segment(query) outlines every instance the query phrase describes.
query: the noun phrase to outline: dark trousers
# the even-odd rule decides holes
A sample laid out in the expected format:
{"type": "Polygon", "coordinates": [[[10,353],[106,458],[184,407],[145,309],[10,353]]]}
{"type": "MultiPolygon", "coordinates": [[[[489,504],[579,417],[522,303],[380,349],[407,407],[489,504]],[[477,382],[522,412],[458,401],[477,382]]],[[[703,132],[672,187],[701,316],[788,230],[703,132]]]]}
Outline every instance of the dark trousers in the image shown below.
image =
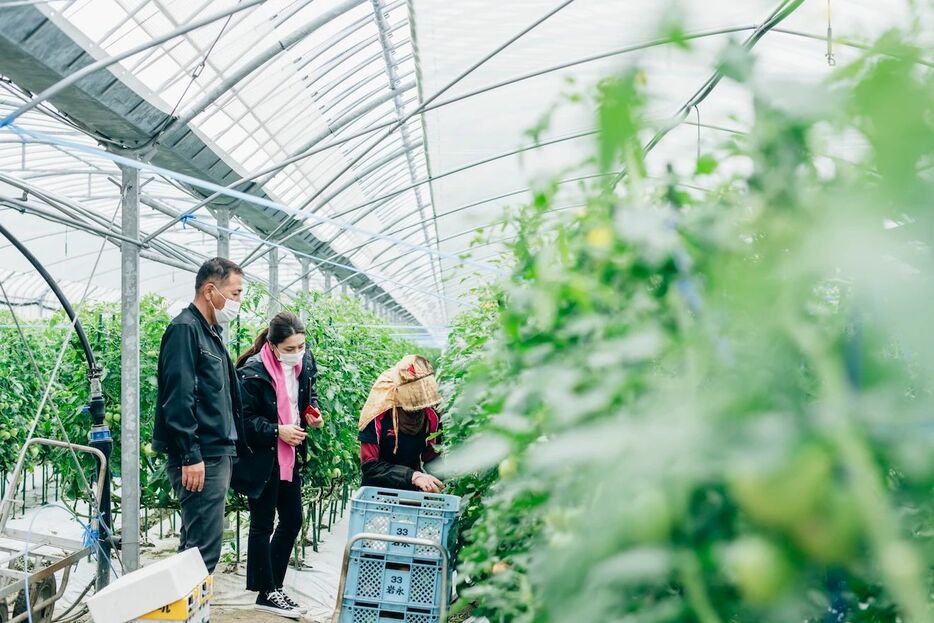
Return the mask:
{"type": "Polygon", "coordinates": [[[194,547],[199,549],[208,572],[212,574],[219,559],[222,545],[225,502],[231,476],[232,456],[205,457],[205,478],[203,490],[199,492],[188,491],[181,485],[181,466],[170,464],[167,470],[174,490],[180,504],[181,522],[179,552],[194,547]]]}
{"type": "Polygon", "coordinates": [[[302,526],[302,511],[301,482],[297,461],[291,482],[280,480],[278,463],[276,461],[265,488],[259,497],[249,500],[250,520],[247,567],[247,590],[269,592],[282,587],[288,564],[294,544],[302,526]],[[278,511],[278,524],[273,532],[274,520],[278,511]]]}

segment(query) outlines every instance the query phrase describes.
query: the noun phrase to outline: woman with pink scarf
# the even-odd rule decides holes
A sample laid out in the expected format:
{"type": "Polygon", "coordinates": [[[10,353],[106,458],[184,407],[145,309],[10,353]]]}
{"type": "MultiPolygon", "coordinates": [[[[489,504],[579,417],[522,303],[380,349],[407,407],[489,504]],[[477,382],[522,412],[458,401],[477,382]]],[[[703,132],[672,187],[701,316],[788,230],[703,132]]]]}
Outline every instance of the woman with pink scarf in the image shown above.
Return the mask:
{"type": "Polygon", "coordinates": [[[238,359],[237,366],[240,380],[245,434],[252,453],[239,457],[234,469],[231,487],[249,498],[250,519],[247,566],[247,589],[259,592],[255,605],[257,609],[297,620],[306,610],[282,589],[290,555],[302,524],[301,480],[299,466],[306,458],[306,438],[308,430],[323,426],[315,387],[317,371],[314,357],[306,347],[305,327],[294,313],[281,312],[272,319],[268,328],[258,335],[253,346],[238,359]],[[275,517],[278,512],[278,524],[273,531],[275,517]]]}

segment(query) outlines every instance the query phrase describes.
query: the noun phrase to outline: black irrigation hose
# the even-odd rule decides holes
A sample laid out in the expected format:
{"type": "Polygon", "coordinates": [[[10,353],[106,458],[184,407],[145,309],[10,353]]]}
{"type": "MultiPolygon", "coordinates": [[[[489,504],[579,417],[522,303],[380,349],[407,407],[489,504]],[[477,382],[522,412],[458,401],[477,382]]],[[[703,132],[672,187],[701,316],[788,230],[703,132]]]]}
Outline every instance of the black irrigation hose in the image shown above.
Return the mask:
{"type": "Polygon", "coordinates": [[[93,578],[79,595],[65,611],[52,620],[55,623],[67,623],[67,621],[75,621],[83,617],[87,610],[87,606],[81,601],[95,584],[96,578],[93,578]],[[65,619],[74,608],[80,604],[82,607],[77,613],[65,619]]]}
{"type": "Polygon", "coordinates": [[[70,303],[54,279],[37,259],[7,228],[0,224],[0,232],[30,263],[46,282],[57,298],[73,324],[88,363],[89,374],[99,370],[88,339],[70,303]]]}

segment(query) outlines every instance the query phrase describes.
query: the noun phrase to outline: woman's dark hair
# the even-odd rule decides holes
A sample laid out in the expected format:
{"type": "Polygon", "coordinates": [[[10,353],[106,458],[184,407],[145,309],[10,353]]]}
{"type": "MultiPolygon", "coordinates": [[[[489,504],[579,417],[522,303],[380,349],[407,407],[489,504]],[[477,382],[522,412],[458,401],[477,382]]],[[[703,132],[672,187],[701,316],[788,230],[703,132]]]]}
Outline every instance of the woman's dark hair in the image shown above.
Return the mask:
{"type": "Polygon", "coordinates": [[[251,356],[259,352],[267,341],[273,345],[277,345],[293,335],[306,333],[305,326],[296,314],[284,311],[279,313],[271,319],[268,328],[262,330],[255,339],[253,345],[241,354],[236,363],[237,368],[241,367],[251,356]]]}

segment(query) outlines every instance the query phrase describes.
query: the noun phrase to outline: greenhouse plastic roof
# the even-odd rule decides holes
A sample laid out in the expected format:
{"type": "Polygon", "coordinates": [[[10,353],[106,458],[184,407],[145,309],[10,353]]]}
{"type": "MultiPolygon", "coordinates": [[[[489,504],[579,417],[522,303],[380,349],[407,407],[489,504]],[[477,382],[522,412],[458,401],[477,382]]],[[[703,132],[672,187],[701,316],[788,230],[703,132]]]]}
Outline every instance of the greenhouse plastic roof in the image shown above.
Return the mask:
{"type": "MultiPolygon", "coordinates": [[[[305,0],[281,1],[85,0],[41,2],[0,1],[0,118],[17,108],[35,92],[90,63],[120,53],[215,14],[230,13],[89,76],[0,131],[0,198],[5,199],[0,222],[22,237],[57,277],[80,283],[91,277],[100,297],[120,290],[120,248],[107,243],[99,268],[92,270],[101,239],[78,224],[102,230],[120,222],[120,170],[109,151],[143,160],[143,235],[165,229],[143,253],[142,288],[181,303],[191,298],[191,266],[216,253],[214,213],[203,209],[181,222],[177,217],[220,187],[282,163],[286,166],[236,187],[242,195],[218,197],[210,206],[231,208],[231,258],[246,261],[250,279],[266,280],[268,242],[280,248],[280,284],[294,291],[300,286],[303,259],[311,263],[310,288],[322,290],[345,282],[440,339],[450,317],[472,303],[471,289],[498,274],[493,263],[508,231],[471,250],[474,237],[527,199],[534,181],[577,164],[593,152],[594,114],[581,106],[558,106],[537,145],[527,133],[567,92],[588,90],[600,79],[638,64],[653,97],[651,113],[662,121],[672,116],[710,76],[729,41],[745,39],[780,1],[650,3],[631,0],[530,0],[509,3],[490,0],[305,0]],[[658,40],[678,15],[679,28],[692,37],[689,52],[658,40]]],[[[871,42],[890,27],[910,24],[909,2],[807,0],[755,46],[757,80],[780,99],[784,82],[823,80],[829,72],[826,32],[830,4],[837,64],[844,64],[860,50],[843,42],[871,42]]],[[[696,152],[720,141],[723,131],[742,131],[751,118],[751,96],[725,80],[649,156],[649,171],[659,175],[667,164],[693,168],[696,152]]],[[[576,207],[575,184],[568,183],[557,198],[559,207],[576,207]]],[[[25,273],[28,266],[4,246],[4,268],[25,273]]]]}

